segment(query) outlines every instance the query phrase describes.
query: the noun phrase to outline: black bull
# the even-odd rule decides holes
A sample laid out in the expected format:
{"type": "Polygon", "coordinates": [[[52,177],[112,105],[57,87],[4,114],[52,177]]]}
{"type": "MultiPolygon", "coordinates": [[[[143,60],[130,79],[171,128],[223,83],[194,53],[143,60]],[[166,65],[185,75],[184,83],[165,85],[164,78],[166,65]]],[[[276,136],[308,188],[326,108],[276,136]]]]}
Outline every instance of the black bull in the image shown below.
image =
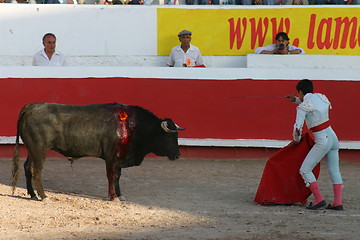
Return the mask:
{"type": "Polygon", "coordinates": [[[42,184],[41,175],[47,151],[53,150],[65,156],[70,160],[87,156],[97,157],[105,160],[108,183],[108,193],[111,200],[122,197],[119,182],[122,168],[140,165],[147,153],[153,153],[159,156],[166,156],[171,160],[175,160],[180,156],[178,144],[178,130],[183,130],[170,119],[160,119],[147,110],[137,106],[124,105],[115,103],[111,104],[70,105],[51,103],[32,103],[24,106],[19,115],[17,129],[16,143],[14,152],[12,184],[14,193],[18,179],[19,165],[19,135],[28,150],[28,155],[24,165],[28,193],[33,199],[37,199],[33,186],[33,182],[38,194],[41,199],[46,199],[42,184]]]}

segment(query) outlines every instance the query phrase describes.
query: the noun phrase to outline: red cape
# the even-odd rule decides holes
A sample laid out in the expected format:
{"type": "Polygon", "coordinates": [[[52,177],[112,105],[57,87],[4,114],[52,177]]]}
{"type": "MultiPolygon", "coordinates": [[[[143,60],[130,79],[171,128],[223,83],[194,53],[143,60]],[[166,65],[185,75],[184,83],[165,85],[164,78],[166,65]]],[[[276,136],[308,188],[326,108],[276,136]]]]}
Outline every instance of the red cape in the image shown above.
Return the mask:
{"type": "MultiPolygon", "coordinates": [[[[308,153],[314,144],[314,138],[308,133],[306,133],[299,144],[291,146],[289,145],[281,149],[272,156],[267,162],[255,197],[254,201],[262,205],[267,203],[284,204],[290,204],[299,202],[304,205],[307,201],[307,199],[311,194],[310,188],[306,187],[303,179],[299,172],[302,163],[308,153]]],[[[320,163],[314,168],[313,172],[316,178],[318,178],[320,171],[320,163]]]]}

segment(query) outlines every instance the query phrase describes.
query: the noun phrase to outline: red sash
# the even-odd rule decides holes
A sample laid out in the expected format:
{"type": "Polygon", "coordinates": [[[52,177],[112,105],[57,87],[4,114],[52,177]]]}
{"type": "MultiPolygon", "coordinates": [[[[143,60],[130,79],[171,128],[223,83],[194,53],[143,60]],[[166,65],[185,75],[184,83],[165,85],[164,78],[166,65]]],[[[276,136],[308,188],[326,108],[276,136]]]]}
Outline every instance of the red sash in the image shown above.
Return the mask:
{"type": "Polygon", "coordinates": [[[327,122],[325,122],[319,125],[309,129],[310,131],[314,132],[318,132],[323,130],[329,127],[330,125],[329,121],[328,120],[327,122]]]}

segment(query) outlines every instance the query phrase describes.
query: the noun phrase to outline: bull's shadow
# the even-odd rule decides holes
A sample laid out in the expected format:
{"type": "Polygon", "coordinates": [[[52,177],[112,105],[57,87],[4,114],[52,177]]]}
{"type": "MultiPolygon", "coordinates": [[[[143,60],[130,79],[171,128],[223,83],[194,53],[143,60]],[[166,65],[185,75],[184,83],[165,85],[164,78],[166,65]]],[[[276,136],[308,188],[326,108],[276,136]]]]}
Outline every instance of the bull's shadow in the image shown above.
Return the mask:
{"type": "MultiPolygon", "coordinates": [[[[104,160],[96,158],[83,158],[71,161],[64,157],[58,157],[54,158],[47,158],[42,173],[42,182],[46,192],[61,193],[83,197],[90,198],[100,198],[106,200],[110,200],[107,196],[107,180],[104,160]]],[[[11,159],[2,159],[5,174],[2,175],[0,179],[0,183],[9,186],[9,194],[11,194],[11,183],[12,161],[11,159]]],[[[22,158],[21,157],[19,179],[16,187],[26,189],[26,180],[23,166],[26,159],[22,158]]],[[[22,198],[30,199],[29,195],[24,196],[17,196],[22,198]]],[[[13,197],[17,197],[16,191],[13,197]]]]}
{"type": "MultiPolygon", "coordinates": [[[[173,209],[189,212],[203,212],[214,211],[214,209],[209,209],[201,203],[209,202],[217,206],[235,207],[239,205],[239,202],[252,205],[249,201],[253,196],[255,189],[244,194],[238,187],[245,182],[241,177],[236,177],[231,174],[235,168],[241,168],[239,161],[231,161],[223,160],[219,161],[203,160],[191,160],[181,159],[174,161],[170,161],[165,158],[146,158],[140,167],[136,167],[124,168],[120,180],[121,189],[123,194],[129,202],[142,205],[173,209]]],[[[42,179],[45,192],[61,193],[75,196],[109,201],[108,192],[108,186],[104,160],[96,158],[83,158],[75,160],[73,164],[64,157],[62,158],[48,158],[45,162],[42,179]]],[[[0,182],[9,186],[9,193],[4,194],[11,194],[10,181],[12,160],[2,160],[7,169],[4,169],[7,174],[1,176],[0,182]]],[[[23,169],[21,169],[20,176],[17,187],[26,188],[25,178],[23,169]]],[[[22,159],[20,164],[24,164],[24,159],[22,159]]],[[[20,194],[15,191],[15,197],[20,194]]],[[[30,199],[28,195],[24,197],[30,199]]]]}

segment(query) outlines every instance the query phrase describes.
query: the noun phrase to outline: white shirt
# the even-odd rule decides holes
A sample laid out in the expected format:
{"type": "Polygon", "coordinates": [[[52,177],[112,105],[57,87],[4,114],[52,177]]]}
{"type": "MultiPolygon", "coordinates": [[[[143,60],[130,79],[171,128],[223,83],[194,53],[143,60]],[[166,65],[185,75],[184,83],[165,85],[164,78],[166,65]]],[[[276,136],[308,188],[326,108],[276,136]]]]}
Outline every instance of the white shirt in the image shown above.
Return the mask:
{"type": "Polygon", "coordinates": [[[35,66],[64,66],[65,64],[65,58],[63,54],[57,51],[55,51],[50,60],[48,58],[43,48],[42,50],[36,53],[33,58],[32,65],[35,66]]]}
{"type": "MultiPolygon", "coordinates": [[[[256,54],[260,54],[263,50],[267,51],[271,51],[275,50],[277,45],[276,44],[272,44],[264,47],[260,47],[256,49],[254,53],[256,54]]],[[[301,50],[301,53],[299,54],[304,54],[305,52],[302,48],[296,47],[292,45],[288,45],[287,48],[288,46],[288,51],[299,50],[301,50]]]]}
{"type": "Polygon", "coordinates": [[[329,109],[331,109],[331,104],[325,95],[318,93],[308,93],[304,96],[303,103],[297,97],[295,103],[300,103],[297,108],[296,121],[294,127],[293,136],[295,141],[300,141],[302,133],[302,128],[305,120],[308,129],[315,127],[325,122],[329,121],[329,109]]]}
{"type": "Polygon", "coordinates": [[[185,53],[181,47],[181,45],[175,46],[172,50],[167,63],[170,66],[179,67],[183,67],[183,64],[186,64],[188,59],[190,59],[190,67],[201,65],[203,65],[203,61],[199,48],[190,44],[190,48],[188,49],[186,53],[185,53]]]}

